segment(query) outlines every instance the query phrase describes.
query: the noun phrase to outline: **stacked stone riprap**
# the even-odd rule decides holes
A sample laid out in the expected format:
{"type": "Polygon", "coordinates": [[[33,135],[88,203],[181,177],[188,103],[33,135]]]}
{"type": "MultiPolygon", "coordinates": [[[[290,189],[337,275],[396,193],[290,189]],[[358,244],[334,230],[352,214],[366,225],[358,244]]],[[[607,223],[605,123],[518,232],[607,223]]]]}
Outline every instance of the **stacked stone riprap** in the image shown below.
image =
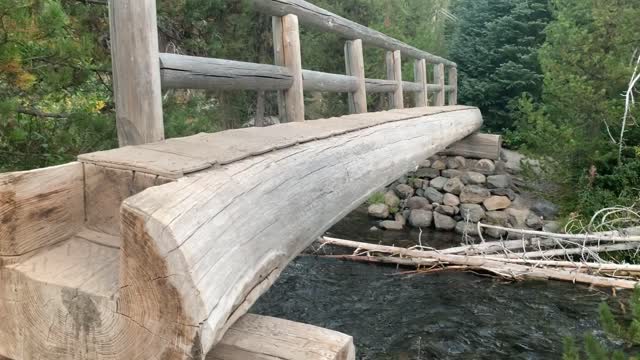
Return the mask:
{"type": "MultiPolygon", "coordinates": [[[[406,226],[421,228],[433,227],[439,230],[478,235],[477,222],[513,228],[522,228],[540,230],[544,224],[542,214],[530,208],[528,201],[524,201],[513,179],[517,173],[511,165],[502,160],[494,161],[487,159],[472,159],[459,156],[447,156],[437,155],[422,162],[417,170],[406,175],[388,187],[384,196],[384,204],[373,204],[368,207],[370,216],[382,220],[378,226],[390,230],[399,230],[406,226]]],[[[503,231],[484,228],[485,234],[490,237],[499,238],[507,234],[503,231]]]]}

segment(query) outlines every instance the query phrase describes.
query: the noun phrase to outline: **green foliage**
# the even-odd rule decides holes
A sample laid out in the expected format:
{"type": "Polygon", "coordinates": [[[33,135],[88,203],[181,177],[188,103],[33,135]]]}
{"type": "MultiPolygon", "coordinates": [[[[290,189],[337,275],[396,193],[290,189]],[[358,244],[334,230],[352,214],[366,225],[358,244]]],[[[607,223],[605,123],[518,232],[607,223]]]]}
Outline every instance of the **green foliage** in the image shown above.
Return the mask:
{"type": "Polygon", "coordinates": [[[376,204],[384,204],[385,202],[384,195],[386,195],[382,192],[381,192],[377,191],[379,192],[375,192],[368,198],[367,202],[369,205],[376,204]]]}
{"type": "Polygon", "coordinates": [[[545,38],[543,30],[550,19],[547,0],[500,0],[494,1],[458,0],[452,11],[458,19],[450,40],[452,60],[458,62],[460,90],[459,95],[461,103],[478,106],[482,110],[486,128],[491,131],[500,131],[513,128],[513,118],[510,105],[525,93],[537,100],[541,94],[543,77],[537,57],[538,51],[545,38]]]}

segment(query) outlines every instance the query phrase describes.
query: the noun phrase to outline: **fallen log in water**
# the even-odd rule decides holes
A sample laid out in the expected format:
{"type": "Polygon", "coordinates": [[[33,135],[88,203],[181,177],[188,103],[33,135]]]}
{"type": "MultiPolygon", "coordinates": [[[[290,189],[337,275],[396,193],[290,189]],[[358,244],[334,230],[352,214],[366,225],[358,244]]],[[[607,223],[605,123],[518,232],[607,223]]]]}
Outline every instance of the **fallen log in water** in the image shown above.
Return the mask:
{"type": "MultiPolygon", "coordinates": [[[[453,265],[461,265],[485,270],[505,278],[517,280],[522,279],[549,279],[567,281],[575,283],[582,283],[597,286],[632,289],[636,286],[637,281],[587,274],[580,271],[578,262],[575,269],[568,269],[564,266],[541,265],[536,262],[531,264],[519,264],[507,261],[498,257],[489,258],[482,256],[472,256],[445,254],[438,251],[429,251],[417,250],[365,243],[348,240],[326,237],[321,237],[318,242],[327,245],[334,245],[356,249],[356,252],[362,251],[399,256],[398,264],[403,265],[409,264],[408,259],[416,266],[453,265]]],[[[379,262],[395,262],[394,257],[386,256],[379,262]]]]}

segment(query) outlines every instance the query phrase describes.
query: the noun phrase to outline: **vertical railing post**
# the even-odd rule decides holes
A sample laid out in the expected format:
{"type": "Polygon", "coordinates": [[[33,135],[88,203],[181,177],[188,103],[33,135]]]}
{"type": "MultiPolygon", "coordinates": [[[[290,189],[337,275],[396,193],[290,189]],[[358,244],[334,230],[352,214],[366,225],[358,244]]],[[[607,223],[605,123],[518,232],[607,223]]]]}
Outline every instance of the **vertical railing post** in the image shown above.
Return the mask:
{"type": "Polygon", "coordinates": [[[445,69],[444,64],[441,63],[434,66],[434,74],[435,82],[439,87],[439,91],[436,96],[435,105],[438,106],[445,106],[445,69]]]}
{"type": "Polygon", "coordinates": [[[119,146],[136,145],[164,140],[161,85],[156,10],[156,0],[109,0],[109,9],[114,97],[116,108],[116,121],[119,146]]]}
{"type": "Polygon", "coordinates": [[[448,100],[448,104],[451,105],[457,105],[458,85],[457,67],[451,67],[449,68],[448,79],[449,85],[453,87],[452,88],[449,93],[448,100]]]}
{"type": "MultiPolygon", "coordinates": [[[[281,66],[285,66],[283,37],[282,18],[278,16],[272,16],[272,36],[273,40],[274,60],[275,65],[281,66]]],[[[279,119],[281,123],[287,122],[285,100],[285,91],[277,91],[277,103],[278,107],[279,119]]]]}
{"type": "Polygon", "coordinates": [[[415,93],[415,101],[416,107],[424,107],[428,106],[428,91],[427,84],[426,59],[416,59],[414,65],[414,81],[421,85],[421,90],[415,93]]]}
{"type": "Polygon", "coordinates": [[[394,92],[390,95],[390,103],[391,107],[396,109],[400,109],[404,108],[403,97],[402,75],[401,56],[401,52],[398,50],[391,52],[387,52],[386,56],[387,74],[387,79],[396,81],[396,88],[394,92]]]}
{"type": "Polygon", "coordinates": [[[350,113],[367,113],[367,102],[365,80],[364,61],[362,41],[358,39],[350,41],[346,41],[345,46],[345,55],[346,71],[347,75],[354,76],[357,80],[358,86],[355,92],[348,94],[349,98],[349,109],[350,113]]]}
{"type": "Polygon", "coordinates": [[[293,79],[293,83],[291,87],[284,92],[285,106],[287,117],[287,121],[304,121],[305,112],[304,107],[303,83],[301,57],[301,47],[300,42],[298,16],[289,14],[282,17],[282,34],[284,65],[288,68],[292,75],[293,79]]]}

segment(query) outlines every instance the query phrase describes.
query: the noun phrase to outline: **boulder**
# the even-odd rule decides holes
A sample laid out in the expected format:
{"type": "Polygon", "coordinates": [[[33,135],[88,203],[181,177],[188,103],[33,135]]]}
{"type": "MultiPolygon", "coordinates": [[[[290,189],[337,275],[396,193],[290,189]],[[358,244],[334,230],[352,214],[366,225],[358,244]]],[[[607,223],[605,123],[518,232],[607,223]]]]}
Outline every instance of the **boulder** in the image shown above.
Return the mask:
{"type": "Polygon", "coordinates": [[[485,175],[482,174],[477,172],[472,171],[468,171],[463,174],[461,178],[462,182],[466,185],[482,185],[486,183],[486,179],[485,175]]]}
{"type": "Polygon", "coordinates": [[[447,181],[444,185],[442,189],[446,192],[456,195],[459,195],[464,187],[464,185],[462,181],[457,177],[455,177],[448,180],[447,181]]]}
{"type": "Polygon", "coordinates": [[[420,197],[424,197],[424,190],[422,189],[417,189],[415,193],[416,195],[420,197]]]}
{"type": "Polygon", "coordinates": [[[431,166],[431,160],[427,159],[425,160],[423,160],[419,165],[419,167],[430,168],[431,166]]]}
{"type": "Polygon", "coordinates": [[[410,198],[414,193],[414,189],[410,186],[406,184],[400,184],[395,187],[395,191],[398,195],[400,198],[405,199],[410,198]]]}
{"type": "Polygon", "coordinates": [[[507,174],[502,174],[504,175],[496,175],[488,176],[487,179],[487,184],[488,188],[492,189],[501,188],[509,188],[511,185],[512,181],[511,176],[507,174]]]}
{"type": "Polygon", "coordinates": [[[486,235],[492,238],[496,239],[500,239],[504,238],[507,234],[507,231],[499,229],[489,228],[484,228],[483,230],[486,235]]]}
{"type": "Polygon", "coordinates": [[[398,179],[397,182],[401,184],[407,184],[408,180],[408,177],[405,175],[404,175],[398,179]]]}
{"type": "Polygon", "coordinates": [[[559,222],[555,221],[546,221],[543,226],[543,231],[548,232],[557,233],[561,232],[562,228],[561,224],[559,222]]]}
{"type": "Polygon", "coordinates": [[[541,216],[545,219],[551,219],[555,218],[558,212],[558,206],[548,201],[543,199],[539,199],[534,202],[531,207],[531,211],[535,212],[537,215],[541,216]]]}
{"type": "Polygon", "coordinates": [[[443,197],[443,202],[441,202],[445,205],[452,206],[458,206],[460,203],[459,197],[451,193],[445,193],[443,197]]]}
{"type": "Polygon", "coordinates": [[[461,234],[465,234],[473,236],[477,236],[479,234],[477,228],[477,223],[471,223],[464,221],[460,221],[456,223],[455,229],[456,233],[461,234]]]}
{"type": "Polygon", "coordinates": [[[440,176],[440,170],[431,168],[420,168],[416,171],[415,172],[415,176],[422,178],[430,178],[428,179],[434,178],[440,176]]]}
{"type": "Polygon", "coordinates": [[[483,201],[483,204],[487,210],[491,211],[495,210],[499,210],[508,208],[511,204],[511,200],[508,197],[504,196],[491,196],[483,201]]]}
{"type": "Polygon", "coordinates": [[[434,179],[430,181],[430,187],[432,187],[438,190],[442,190],[444,186],[448,181],[450,179],[443,177],[439,176],[441,177],[434,178],[434,179]]]}
{"type": "Polygon", "coordinates": [[[415,196],[413,197],[412,197],[407,200],[406,207],[412,210],[419,209],[426,209],[431,210],[431,203],[426,199],[422,197],[415,196]]]}
{"type": "Polygon", "coordinates": [[[387,191],[384,196],[384,202],[388,207],[389,208],[398,208],[400,204],[400,199],[396,194],[395,192],[391,191],[387,191]]]}
{"type": "Polygon", "coordinates": [[[528,227],[533,229],[536,230],[540,230],[544,227],[544,223],[541,217],[537,215],[532,212],[530,212],[525,222],[528,227]]]}
{"type": "Polygon", "coordinates": [[[463,220],[467,220],[471,222],[478,222],[485,218],[485,212],[481,205],[475,204],[468,204],[464,203],[460,205],[460,213],[462,216],[463,220]]]}
{"type": "Polygon", "coordinates": [[[388,220],[384,220],[379,223],[379,227],[386,230],[403,230],[403,224],[397,221],[388,220]]]}
{"type": "Polygon", "coordinates": [[[503,196],[507,196],[511,201],[515,200],[517,195],[516,194],[512,189],[508,188],[500,188],[496,189],[490,189],[490,191],[492,195],[503,196]]]}
{"type": "Polygon", "coordinates": [[[449,169],[455,169],[464,168],[466,165],[466,161],[464,157],[460,156],[456,156],[454,157],[448,157],[446,161],[447,167],[449,169]]]}
{"type": "Polygon", "coordinates": [[[431,168],[439,170],[444,170],[448,167],[447,166],[444,160],[439,159],[434,161],[433,161],[431,165],[431,168]]]}
{"type": "Polygon", "coordinates": [[[530,213],[529,209],[525,209],[507,208],[506,212],[508,216],[508,222],[511,227],[515,228],[519,228],[521,229],[526,227],[526,221],[530,213]]]}
{"type": "Polygon", "coordinates": [[[470,185],[464,187],[460,195],[460,201],[463,203],[480,204],[486,199],[490,197],[491,195],[488,189],[475,185],[470,185]]]}
{"type": "Polygon", "coordinates": [[[430,187],[425,190],[425,197],[432,203],[442,203],[443,198],[443,194],[441,193],[436,189],[432,187],[430,187]]]}
{"type": "Polygon", "coordinates": [[[455,229],[455,228],[457,224],[455,220],[449,216],[442,214],[438,213],[434,213],[433,216],[434,218],[435,228],[439,230],[449,231],[455,229]]]}
{"type": "Polygon", "coordinates": [[[424,179],[416,178],[410,178],[408,182],[408,185],[412,186],[415,189],[422,189],[425,181],[424,179]]]}
{"type": "Polygon", "coordinates": [[[487,224],[505,227],[507,227],[509,222],[508,221],[509,218],[507,213],[504,211],[487,211],[485,215],[485,221],[487,224]]]}
{"type": "Polygon", "coordinates": [[[448,169],[446,170],[442,170],[441,173],[443,177],[450,178],[461,177],[464,173],[463,171],[454,169],[448,169]]]}
{"type": "Polygon", "coordinates": [[[411,210],[409,218],[409,222],[411,226],[416,227],[428,227],[432,224],[433,214],[431,211],[421,209],[411,210]]]}
{"type": "Polygon", "coordinates": [[[403,226],[406,225],[406,219],[403,214],[397,213],[395,215],[395,221],[401,223],[403,226]]]}
{"type": "Polygon", "coordinates": [[[445,215],[452,216],[456,215],[456,214],[459,210],[458,208],[451,206],[443,205],[441,205],[435,208],[435,212],[445,215]]]}
{"type": "Polygon", "coordinates": [[[389,209],[387,205],[378,203],[379,204],[373,204],[368,207],[368,212],[369,216],[376,218],[383,219],[385,219],[389,217],[389,209]]]}
{"type": "Polygon", "coordinates": [[[495,173],[495,165],[492,160],[486,159],[481,159],[475,164],[474,169],[476,171],[486,175],[490,175],[495,173]]]}

